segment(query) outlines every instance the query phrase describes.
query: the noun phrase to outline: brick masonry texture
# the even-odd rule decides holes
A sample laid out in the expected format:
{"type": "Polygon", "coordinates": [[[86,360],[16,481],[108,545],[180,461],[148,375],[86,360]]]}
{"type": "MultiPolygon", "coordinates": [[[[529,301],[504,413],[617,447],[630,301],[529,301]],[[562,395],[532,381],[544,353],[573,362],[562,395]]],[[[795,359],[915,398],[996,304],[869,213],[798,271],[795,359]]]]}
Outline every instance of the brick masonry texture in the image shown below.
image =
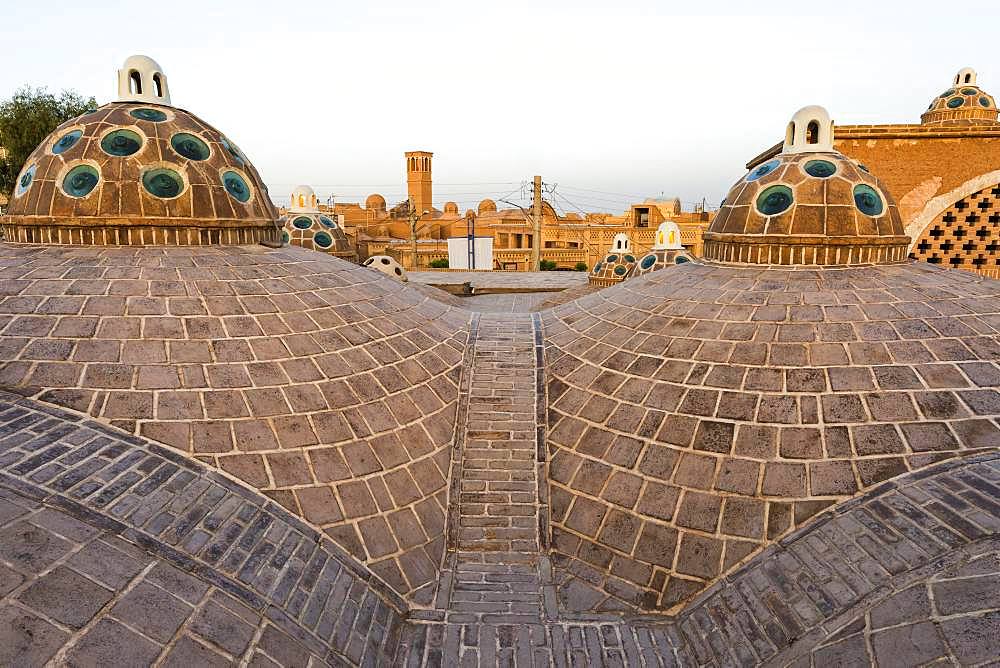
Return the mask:
{"type": "Polygon", "coordinates": [[[406,607],[404,601],[325,535],[309,527],[279,505],[192,460],[141,439],[4,392],[0,396],[0,590],[5,624],[1,624],[0,665],[41,665],[49,657],[79,663],[147,665],[176,653],[175,660],[186,665],[251,660],[261,651],[280,665],[306,665],[310,658],[328,663],[381,665],[394,654],[406,607]]]}
{"type": "Polygon", "coordinates": [[[1000,283],[916,263],[823,271],[744,268],[689,263],[583,297],[543,313],[548,397],[548,472],[553,554],[562,606],[577,610],[676,610],[708,585],[824,509],[892,477],[962,453],[1000,447],[1000,367],[1000,283]]]}
{"type": "MultiPolygon", "coordinates": [[[[896,655],[974,664],[996,656],[995,638],[1000,637],[1000,602],[995,597],[1000,570],[1000,456],[970,454],[898,477],[818,515],[698,596],[681,615],[625,619],[614,613],[575,613],[557,604],[554,583],[559,579],[545,556],[510,564],[506,551],[454,550],[449,593],[439,610],[414,610],[327,538],[270,500],[177,453],[36,401],[5,393],[0,394],[0,631],[0,663],[37,666],[47,662],[146,665],[626,665],[630,666],[761,665],[827,666],[839,660],[854,664],[868,656],[889,664],[896,655]]],[[[512,348],[541,339],[520,321],[504,327],[519,334],[512,348]]]]}
{"type": "Polygon", "coordinates": [[[3,246],[0,256],[0,384],[99,418],[121,429],[166,444],[247,483],[322,530],[399,591],[428,603],[443,553],[447,488],[459,379],[470,314],[441,304],[380,274],[303,249],[248,247],[113,249],[3,246]]]}

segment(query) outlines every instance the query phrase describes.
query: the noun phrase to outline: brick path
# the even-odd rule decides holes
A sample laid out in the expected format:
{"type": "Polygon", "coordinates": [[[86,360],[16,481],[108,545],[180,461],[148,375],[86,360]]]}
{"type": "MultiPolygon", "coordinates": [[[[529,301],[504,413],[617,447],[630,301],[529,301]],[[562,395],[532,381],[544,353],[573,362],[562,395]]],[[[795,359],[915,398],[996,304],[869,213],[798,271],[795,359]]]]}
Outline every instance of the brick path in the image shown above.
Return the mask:
{"type": "MultiPolygon", "coordinates": [[[[824,513],[701,594],[675,619],[561,612],[552,593],[552,568],[536,544],[538,533],[462,533],[464,519],[498,518],[501,528],[528,529],[515,518],[545,519],[544,492],[529,503],[524,489],[500,490],[496,502],[469,496],[453,506],[452,544],[435,609],[413,610],[331,542],[272,502],[181,455],[32,400],[0,392],[0,665],[59,663],[155,665],[449,665],[807,666],[942,663],[972,665],[996,660],[1000,650],[1000,454],[969,456],[901,477],[824,513]],[[489,514],[495,509],[531,508],[530,515],[489,514]]],[[[532,383],[538,399],[539,338],[530,316],[501,320],[483,315],[474,327],[476,344],[465,394],[459,482],[477,480],[473,472],[507,473],[509,482],[537,482],[539,403],[504,403],[503,384],[532,383]],[[507,457],[479,457],[477,450],[506,452],[507,457]],[[505,468],[498,462],[529,461],[529,467],[505,468]]],[[[468,494],[494,494],[488,487],[468,494]]]]}

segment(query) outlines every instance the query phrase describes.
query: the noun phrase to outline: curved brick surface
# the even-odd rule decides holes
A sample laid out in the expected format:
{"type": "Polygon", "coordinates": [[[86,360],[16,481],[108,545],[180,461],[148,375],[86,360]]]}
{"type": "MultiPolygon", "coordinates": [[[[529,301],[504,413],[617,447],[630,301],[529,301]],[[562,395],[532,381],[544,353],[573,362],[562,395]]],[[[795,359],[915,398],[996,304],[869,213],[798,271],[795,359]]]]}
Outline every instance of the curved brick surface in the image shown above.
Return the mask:
{"type": "Polygon", "coordinates": [[[76,409],[187,453],[256,487],[327,533],[404,594],[434,582],[443,549],[446,490],[460,370],[468,329],[469,312],[450,308],[373,271],[304,249],[249,247],[109,249],[27,247],[0,245],[0,385],[38,394],[44,400],[76,409]]]}
{"type": "Polygon", "coordinates": [[[281,666],[305,666],[311,658],[333,664],[383,663],[394,654],[406,604],[331,541],[267,499],[174,452],[28,399],[0,392],[0,618],[0,662],[4,665],[42,665],[48,656],[73,663],[147,665],[166,657],[166,665],[221,664],[270,660],[254,658],[261,652],[281,666]]]}
{"type": "Polygon", "coordinates": [[[730,267],[692,262],[586,296],[542,314],[546,339],[549,475],[554,548],[563,604],[576,610],[669,609],[687,600],[711,582],[822,509],[886,479],[971,449],[998,447],[1000,282],[917,264],[814,271],[730,267]]]}

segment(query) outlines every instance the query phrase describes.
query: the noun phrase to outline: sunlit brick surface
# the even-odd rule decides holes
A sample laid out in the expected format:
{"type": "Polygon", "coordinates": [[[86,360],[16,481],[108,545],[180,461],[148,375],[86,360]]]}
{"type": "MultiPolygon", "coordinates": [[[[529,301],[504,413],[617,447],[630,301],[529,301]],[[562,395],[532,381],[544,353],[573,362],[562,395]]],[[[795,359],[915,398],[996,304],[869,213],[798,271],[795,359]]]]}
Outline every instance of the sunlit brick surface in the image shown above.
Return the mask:
{"type": "Polygon", "coordinates": [[[967,450],[1000,446],[1000,395],[995,388],[1000,384],[1000,282],[917,264],[812,271],[730,267],[689,263],[592,294],[544,313],[549,412],[548,436],[550,497],[556,565],[565,576],[560,582],[561,603],[571,609],[668,609],[684,602],[711,582],[822,509],[886,479],[967,450]]]}
{"type": "Polygon", "coordinates": [[[94,416],[187,453],[253,486],[325,531],[402,594],[434,582],[444,544],[446,494],[462,355],[467,337],[469,312],[446,306],[373,271],[303,249],[251,247],[100,249],[3,245],[0,252],[0,383],[94,416]]]}

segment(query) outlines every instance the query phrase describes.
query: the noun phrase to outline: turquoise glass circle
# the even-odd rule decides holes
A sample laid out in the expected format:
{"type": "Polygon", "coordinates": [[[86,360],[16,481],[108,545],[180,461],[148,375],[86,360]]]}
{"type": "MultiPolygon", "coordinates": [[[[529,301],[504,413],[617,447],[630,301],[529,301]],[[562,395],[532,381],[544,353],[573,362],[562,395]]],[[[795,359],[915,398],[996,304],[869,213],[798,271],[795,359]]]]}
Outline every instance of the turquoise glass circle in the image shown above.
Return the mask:
{"type": "Polygon", "coordinates": [[[675,264],[681,264],[689,262],[688,258],[684,256],[679,256],[675,258],[675,264]]]}
{"type": "Polygon", "coordinates": [[[126,129],[120,129],[108,133],[101,141],[101,147],[103,151],[113,156],[124,157],[132,155],[136,153],[141,149],[143,140],[138,134],[133,131],[126,129]]]}
{"type": "Polygon", "coordinates": [[[611,264],[609,263],[614,263],[618,261],[619,257],[615,254],[611,254],[606,257],[605,262],[611,264]]]}
{"type": "Polygon", "coordinates": [[[635,257],[629,254],[626,254],[623,256],[623,260],[628,263],[635,263],[635,257]]]}
{"type": "Polygon", "coordinates": [[[824,160],[811,160],[806,162],[803,168],[808,175],[819,178],[826,178],[836,173],[836,165],[830,161],[824,160]]]}
{"type": "Polygon", "coordinates": [[[320,223],[329,228],[336,228],[337,226],[332,219],[326,216],[319,216],[320,223]]]}
{"type": "Polygon", "coordinates": [[[23,171],[17,182],[15,190],[15,196],[22,196],[30,187],[37,169],[37,164],[33,164],[23,171]]]}
{"type": "Polygon", "coordinates": [[[100,180],[100,176],[96,168],[88,164],[83,164],[73,167],[65,176],[62,183],[63,191],[68,195],[74,197],[84,197],[92,192],[100,180]]]}
{"type": "Polygon", "coordinates": [[[780,164],[780,160],[776,159],[773,159],[759,166],[750,172],[746,177],[746,181],[751,182],[759,179],[775,170],[780,164]]]}
{"type": "Polygon", "coordinates": [[[855,164],[858,168],[867,173],[870,173],[868,168],[863,164],[859,162],[855,164]]]}
{"type": "Polygon", "coordinates": [[[955,93],[955,89],[948,89],[938,97],[943,99],[949,97],[955,93]]]}
{"type": "Polygon", "coordinates": [[[651,254],[644,257],[640,262],[640,266],[643,270],[647,270],[651,268],[656,262],[656,256],[651,254]]]}
{"type": "Polygon", "coordinates": [[[223,174],[223,181],[226,191],[233,197],[239,201],[245,203],[250,199],[251,191],[249,186],[240,174],[232,171],[228,171],[223,174]]]}
{"type": "Polygon", "coordinates": [[[882,214],[884,210],[884,205],[881,197],[875,189],[866,184],[859,184],[854,187],[853,191],[855,203],[858,209],[867,216],[877,216],[882,214]]]}
{"type": "Polygon", "coordinates": [[[986,107],[990,107],[990,99],[984,96],[979,98],[979,102],[981,106],[986,107]]]}
{"type": "Polygon", "coordinates": [[[793,195],[792,191],[788,186],[782,185],[775,185],[767,188],[761,192],[757,199],[756,205],[758,210],[765,215],[776,215],[781,213],[788,209],[793,203],[793,195]]]}
{"type": "Polygon", "coordinates": [[[603,267],[603,265],[601,262],[597,262],[593,268],[592,272],[595,274],[599,273],[603,267]]]}
{"type": "Polygon", "coordinates": [[[305,216],[300,216],[295,218],[292,222],[293,227],[300,230],[307,230],[311,228],[313,223],[311,219],[305,216]]]}
{"type": "Polygon", "coordinates": [[[964,98],[959,97],[955,97],[948,100],[947,105],[948,108],[956,108],[961,106],[964,102],[964,98]]]}
{"type": "Polygon", "coordinates": [[[960,92],[964,95],[977,95],[980,91],[974,88],[963,88],[960,92]]]}
{"type": "Polygon", "coordinates": [[[285,230],[283,230],[282,233],[282,244],[287,246],[290,242],[290,237],[289,233],[285,230]]]}
{"type": "Polygon", "coordinates": [[[223,137],[220,138],[220,142],[233,159],[240,165],[246,164],[244,158],[241,152],[230,141],[223,137]]]}
{"type": "Polygon", "coordinates": [[[200,161],[208,159],[210,155],[210,151],[208,146],[203,140],[196,136],[188,133],[177,133],[172,136],[170,142],[173,149],[180,155],[188,159],[196,161],[200,161]]]}
{"type": "Polygon", "coordinates": [[[78,130],[73,130],[63,135],[52,145],[52,154],[61,154],[75,146],[83,134],[81,130],[77,129],[78,130]]]}
{"type": "Polygon", "coordinates": [[[320,231],[313,236],[313,240],[316,245],[322,248],[330,248],[333,244],[333,240],[331,236],[326,232],[320,231]]]}
{"type": "Polygon", "coordinates": [[[621,265],[617,265],[613,270],[615,275],[621,276],[625,274],[627,270],[625,266],[621,265]]]}
{"type": "Polygon", "coordinates": [[[159,110],[147,108],[137,108],[130,111],[130,115],[136,119],[154,122],[161,122],[167,120],[167,115],[163,112],[159,110]]]}
{"type": "Polygon", "coordinates": [[[184,190],[184,184],[183,180],[179,174],[173,170],[168,168],[158,168],[147,171],[142,178],[142,182],[145,189],[152,195],[160,198],[169,199],[177,196],[184,190]]]}

